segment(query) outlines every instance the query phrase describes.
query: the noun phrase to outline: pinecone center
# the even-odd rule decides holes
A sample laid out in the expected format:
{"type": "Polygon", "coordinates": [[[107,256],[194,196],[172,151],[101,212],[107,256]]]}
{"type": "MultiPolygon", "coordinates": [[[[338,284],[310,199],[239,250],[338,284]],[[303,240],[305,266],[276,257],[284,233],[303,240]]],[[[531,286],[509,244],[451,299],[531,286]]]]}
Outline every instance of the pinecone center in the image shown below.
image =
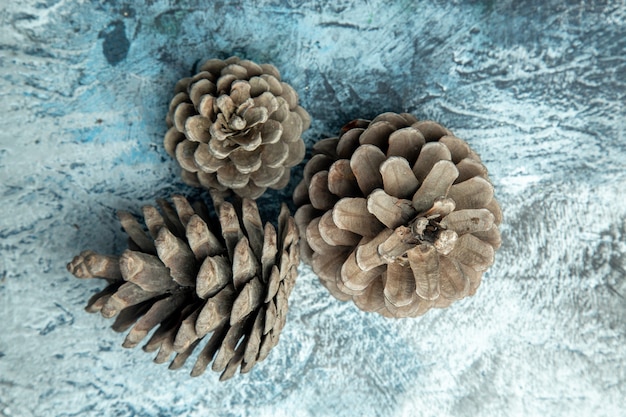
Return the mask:
{"type": "Polygon", "coordinates": [[[445,230],[438,221],[439,216],[432,216],[430,217],[416,217],[410,224],[411,235],[408,237],[412,240],[406,243],[420,244],[425,243],[434,244],[438,238],[441,231],[445,230]]]}
{"type": "Polygon", "coordinates": [[[217,106],[216,130],[222,135],[215,135],[220,139],[224,139],[236,136],[241,138],[249,135],[252,128],[267,119],[267,115],[257,113],[268,113],[256,108],[255,112],[254,102],[249,98],[242,103],[237,103],[232,100],[230,96],[226,95],[222,95],[217,99],[216,108],[217,106]]]}
{"type": "Polygon", "coordinates": [[[454,230],[450,230],[442,224],[445,217],[454,210],[455,204],[452,199],[442,196],[436,199],[432,207],[428,210],[418,214],[404,226],[397,227],[378,248],[382,259],[389,263],[397,262],[408,263],[407,252],[418,246],[425,251],[435,249],[440,255],[448,255],[455,247],[459,236],[454,230]]]}

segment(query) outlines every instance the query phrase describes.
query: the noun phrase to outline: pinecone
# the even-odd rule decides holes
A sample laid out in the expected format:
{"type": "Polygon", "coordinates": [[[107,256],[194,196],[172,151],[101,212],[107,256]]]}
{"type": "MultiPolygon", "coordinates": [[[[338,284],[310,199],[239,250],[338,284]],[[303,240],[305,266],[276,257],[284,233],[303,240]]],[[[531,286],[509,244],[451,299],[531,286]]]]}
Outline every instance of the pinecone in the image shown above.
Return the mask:
{"type": "Polygon", "coordinates": [[[432,307],[446,307],[454,301],[475,293],[483,273],[494,261],[494,251],[501,243],[498,227],[502,215],[485,167],[476,153],[463,141],[435,122],[418,120],[410,114],[383,113],[373,120],[356,120],[346,125],[338,138],[323,139],[314,146],[314,155],[304,168],[304,178],[294,192],[294,200],[298,208],[294,218],[302,236],[301,251],[303,260],[311,265],[329,291],[340,300],[352,299],[361,310],[377,312],[388,317],[413,317],[423,314],[432,307]]]}
{"type": "Polygon", "coordinates": [[[223,191],[231,189],[240,197],[257,198],[268,188],[279,189],[286,187],[290,177],[290,168],[302,161],[305,153],[305,146],[300,134],[310,126],[310,116],[298,103],[298,95],[290,85],[280,81],[280,74],[274,66],[232,57],[226,60],[212,59],[201,65],[200,72],[192,77],[180,80],[175,87],[175,95],[171,102],[166,120],[169,128],[164,140],[166,151],[181,164],[183,180],[190,185],[223,191]]]}
{"type": "Polygon", "coordinates": [[[215,203],[220,222],[210,220],[205,205],[192,206],[182,196],[173,196],[174,208],[163,200],[158,201],[162,214],[154,207],[148,205],[142,209],[149,236],[130,213],[118,212],[121,223],[129,238],[129,248],[120,257],[103,255],[90,251],[84,251],[66,266],[78,278],[104,278],[109,284],[104,290],[92,297],[85,309],[89,312],[100,312],[106,318],[117,316],[112,328],[121,333],[130,328],[122,346],[129,348],[138,345],[154,327],[159,326],[143,349],[149,352],[159,349],[155,362],[160,363],[168,361],[172,353],[176,353],[169,369],[179,369],[208,333],[212,333],[198,357],[190,375],[197,376],[203,373],[210,362],[214,371],[222,372],[220,380],[225,380],[233,376],[240,365],[242,373],[249,372],[256,362],[262,361],[277,343],[286,318],[289,295],[295,283],[299,261],[298,236],[295,223],[284,203],[278,219],[278,233],[269,221],[263,228],[256,203],[246,198],[236,207],[228,202],[215,203]]]}

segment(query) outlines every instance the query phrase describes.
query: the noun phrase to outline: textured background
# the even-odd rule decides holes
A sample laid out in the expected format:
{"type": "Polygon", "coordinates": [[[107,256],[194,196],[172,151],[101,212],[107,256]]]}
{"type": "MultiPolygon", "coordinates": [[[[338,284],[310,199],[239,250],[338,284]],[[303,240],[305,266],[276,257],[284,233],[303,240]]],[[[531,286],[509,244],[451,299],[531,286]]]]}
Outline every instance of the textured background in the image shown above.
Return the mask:
{"type": "MultiPolygon", "coordinates": [[[[464,1],[304,0],[186,1],[146,0],[140,5],[117,1],[1,0],[0,15],[0,193],[3,210],[0,220],[0,416],[176,416],[180,415],[329,416],[528,416],[623,416],[626,412],[626,169],[626,2],[618,0],[596,1],[464,1]],[[191,72],[197,60],[234,55],[277,65],[314,119],[304,138],[309,146],[354,117],[372,117],[383,111],[406,111],[439,121],[472,144],[488,167],[504,211],[503,245],[476,296],[416,320],[387,320],[331,299],[305,265],[292,296],[288,323],[278,348],[250,374],[221,384],[211,371],[197,379],[189,379],[190,364],[177,373],[153,364],[147,353],[120,348],[124,336],[111,331],[103,317],[83,313],[84,301],[103,284],[71,278],[64,265],[83,248],[120,254],[126,242],[113,214],[116,209],[139,210],[140,206],[171,194],[199,195],[178,181],[178,169],[162,148],[165,112],[175,81],[191,72]]],[[[259,200],[266,216],[276,215],[276,199],[287,198],[298,177],[297,173],[288,190],[259,200]]]]}

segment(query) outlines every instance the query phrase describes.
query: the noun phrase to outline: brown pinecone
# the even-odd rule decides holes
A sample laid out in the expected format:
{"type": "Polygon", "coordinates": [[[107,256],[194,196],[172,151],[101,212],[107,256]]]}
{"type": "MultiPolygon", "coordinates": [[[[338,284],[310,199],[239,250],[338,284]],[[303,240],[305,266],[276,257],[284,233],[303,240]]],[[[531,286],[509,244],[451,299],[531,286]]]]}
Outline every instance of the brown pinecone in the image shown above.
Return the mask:
{"type": "Polygon", "coordinates": [[[231,189],[240,197],[257,198],[268,188],[279,189],[286,187],[290,177],[290,168],[302,161],[305,153],[305,145],[300,134],[310,126],[310,116],[298,103],[298,95],[290,85],[280,81],[280,74],[274,66],[232,57],[226,60],[212,59],[201,65],[200,72],[192,77],[180,80],[175,87],[175,95],[171,102],[166,120],[169,128],[164,140],[166,151],[181,164],[183,180],[188,184],[223,191],[231,189]]]}
{"type": "Polygon", "coordinates": [[[144,206],[143,213],[149,236],[132,215],[126,212],[118,213],[123,228],[129,236],[129,248],[120,257],[103,255],[85,250],[66,266],[78,278],[104,278],[109,284],[104,290],[92,297],[85,310],[100,313],[107,318],[117,316],[112,328],[120,332],[130,329],[123,344],[127,348],[134,347],[142,341],[153,328],[158,327],[143,349],[149,352],[159,349],[155,362],[160,363],[168,361],[172,353],[176,353],[169,369],[179,369],[208,333],[212,333],[198,357],[191,374],[197,376],[203,373],[210,362],[214,371],[222,372],[220,381],[232,377],[240,365],[242,373],[249,372],[256,362],[262,361],[277,343],[286,318],[289,295],[295,283],[299,261],[298,236],[295,223],[284,203],[278,219],[278,233],[269,221],[263,228],[256,203],[246,198],[236,207],[228,202],[215,203],[220,221],[209,220],[206,205],[191,206],[182,196],[173,196],[174,208],[165,201],[158,201],[162,214],[153,206],[144,206]]]}
{"type": "Polygon", "coordinates": [[[475,293],[483,273],[494,261],[494,251],[501,245],[498,227],[503,217],[485,168],[477,154],[463,141],[435,122],[418,120],[410,114],[383,113],[373,120],[356,120],[346,125],[338,138],[323,139],[314,146],[314,155],[304,168],[304,178],[293,194],[298,208],[295,218],[303,240],[301,246],[303,260],[311,265],[329,291],[340,300],[352,299],[361,310],[374,311],[389,317],[419,316],[433,307],[446,307],[454,301],[475,293]]]}

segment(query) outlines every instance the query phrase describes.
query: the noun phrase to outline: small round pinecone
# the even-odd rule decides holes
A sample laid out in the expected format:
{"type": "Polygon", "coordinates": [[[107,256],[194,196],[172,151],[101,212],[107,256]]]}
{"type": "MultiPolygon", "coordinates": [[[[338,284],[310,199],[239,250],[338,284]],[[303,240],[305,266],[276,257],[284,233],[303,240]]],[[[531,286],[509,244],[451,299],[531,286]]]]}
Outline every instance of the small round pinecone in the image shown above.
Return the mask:
{"type": "Polygon", "coordinates": [[[299,261],[298,236],[294,220],[283,204],[278,221],[278,233],[271,223],[262,224],[256,204],[253,200],[245,199],[237,206],[223,201],[215,206],[220,220],[212,222],[204,205],[191,206],[182,196],[173,196],[174,207],[162,200],[158,201],[162,214],[154,207],[148,205],[142,209],[149,236],[135,218],[128,212],[118,213],[123,228],[129,236],[129,248],[120,257],[103,255],[85,250],[68,264],[68,270],[78,278],[104,278],[109,284],[104,290],[92,297],[85,310],[100,313],[107,318],[117,316],[112,328],[121,332],[131,328],[122,346],[130,348],[139,344],[153,328],[158,327],[143,349],[149,352],[159,349],[155,362],[160,363],[168,361],[172,353],[176,352],[169,369],[180,368],[205,336],[212,333],[198,357],[190,375],[201,375],[212,360],[212,370],[222,372],[220,381],[232,377],[240,365],[242,373],[248,372],[256,362],[263,360],[277,343],[286,318],[289,295],[295,283],[299,261]]]}
{"type": "Polygon", "coordinates": [[[257,198],[268,188],[279,189],[286,187],[290,177],[290,168],[301,162],[305,153],[305,145],[300,134],[310,126],[310,116],[298,103],[298,95],[290,85],[280,81],[280,74],[274,66],[232,57],[226,60],[212,59],[201,65],[200,72],[192,77],[180,80],[175,87],[175,95],[171,102],[166,120],[169,128],[164,140],[166,151],[181,164],[183,180],[188,184],[223,191],[231,189],[240,197],[257,198]]]}
{"type": "Polygon", "coordinates": [[[377,312],[388,317],[419,316],[433,307],[446,307],[454,301],[475,293],[483,273],[494,261],[494,250],[500,246],[500,234],[498,228],[502,215],[486,170],[477,154],[463,141],[435,122],[418,120],[410,114],[383,113],[373,120],[356,120],[344,126],[339,137],[321,140],[314,147],[314,155],[304,168],[304,178],[295,190],[294,199],[298,208],[295,217],[302,239],[301,248],[303,260],[311,265],[329,291],[338,299],[347,300],[351,298],[361,310],[377,312]]]}

